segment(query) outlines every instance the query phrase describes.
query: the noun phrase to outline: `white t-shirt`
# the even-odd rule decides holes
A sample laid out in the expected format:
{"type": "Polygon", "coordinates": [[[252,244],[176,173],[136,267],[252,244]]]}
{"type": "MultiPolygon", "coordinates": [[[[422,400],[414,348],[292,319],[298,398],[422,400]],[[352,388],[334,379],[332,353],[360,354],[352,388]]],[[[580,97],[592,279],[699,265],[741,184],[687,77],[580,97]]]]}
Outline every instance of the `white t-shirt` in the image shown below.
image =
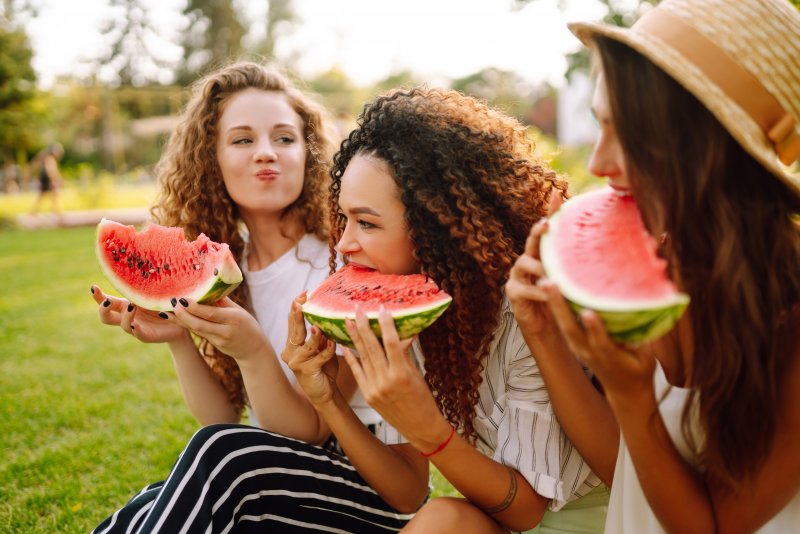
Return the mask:
{"type": "MultiPolygon", "coordinates": [[[[247,267],[247,248],[240,266],[247,282],[254,313],[257,320],[272,346],[287,377],[292,384],[296,384],[296,379],[293,373],[280,357],[285,346],[288,334],[288,320],[291,302],[306,289],[309,293],[329,276],[329,244],[309,234],[301,239],[298,244],[265,268],[257,271],[250,271],[247,267]]],[[[376,435],[387,443],[402,443],[406,441],[392,428],[383,422],[381,416],[366,403],[358,390],[351,400],[350,404],[359,419],[367,425],[376,425],[376,435]]],[[[250,423],[258,427],[258,422],[252,410],[248,407],[250,423]]],[[[339,365],[348,365],[342,361],[339,365]]]]}
{"type": "MultiPolygon", "coordinates": [[[[623,534],[665,534],[664,530],[648,503],[640,484],[629,452],[623,439],[621,439],[609,502],[605,531],[623,534]]],[[[658,406],[667,430],[681,456],[692,465],[697,465],[697,460],[683,435],[681,420],[684,406],[688,399],[689,389],[669,385],[660,364],[656,370],[654,378],[656,398],[660,399],[667,393],[658,406]]],[[[800,493],[775,516],[756,532],[760,534],[783,534],[800,531],[800,493]]],[[[692,429],[696,443],[702,443],[702,435],[697,425],[692,429]]]]}
{"type": "MultiPolygon", "coordinates": [[[[502,464],[514,467],[531,485],[539,495],[551,499],[549,509],[556,511],[569,502],[584,496],[601,483],[568,439],[555,417],[551,401],[537,364],[523,337],[511,310],[509,302],[505,300],[500,313],[500,321],[490,345],[482,374],[482,382],[479,388],[479,399],[473,424],[478,436],[477,447],[483,454],[502,464]]],[[[414,352],[418,359],[421,352],[419,344],[415,343],[414,352]]]]}

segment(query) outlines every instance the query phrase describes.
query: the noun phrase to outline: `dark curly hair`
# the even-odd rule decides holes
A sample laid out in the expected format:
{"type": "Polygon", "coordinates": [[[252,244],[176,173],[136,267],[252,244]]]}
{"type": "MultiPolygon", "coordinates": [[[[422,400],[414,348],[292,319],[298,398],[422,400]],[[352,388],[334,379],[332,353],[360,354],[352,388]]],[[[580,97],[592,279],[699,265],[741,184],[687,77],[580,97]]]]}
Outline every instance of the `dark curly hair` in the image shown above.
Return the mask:
{"type": "Polygon", "coordinates": [[[531,225],[546,213],[550,192],[554,187],[565,197],[567,184],[533,155],[533,145],[522,124],[480,101],[455,91],[420,87],[407,90],[398,90],[379,96],[362,110],[356,129],[344,140],[333,161],[330,190],[331,246],[338,242],[346,223],[338,208],[341,178],[349,162],[357,155],[371,155],[386,161],[392,170],[405,210],[405,218],[421,270],[454,298],[451,306],[443,316],[419,336],[425,357],[426,380],[444,415],[472,441],[476,438],[473,421],[485,356],[500,318],[504,285],[514,261],[523,250],[531,225]]]}
{"type": "MultiPolygon", "coordinates": [[[[151,209],[152,218],[159,224],[183,228],[188,239],[195,239],[201,232],[216,242],[228,243],[237,262],[242,262],[245,243],[240,231],[241,219],[238,207],[227,192],[216,155],[217,126],[226,104],[232,96],[246,89],[252,88],[284,94],[292,107],[302,120],[306,145],[305,177],[301,195],[283,212],[282,221],[299,221],[304,231],[325,239],[329,235],[325,211],[325,191],[328,186],[330,157],[334,148],[335,131],[326,111],[310,97],[293,86],[288,77],[274,68],[250,61],[242,60],[217,69],[196,82],[181,119],[156,167],[160,188],[157,200],[151,209]]],[[[217,350],[204,339],[198,339],[199,348],[207,362],[226,389],[231,403],[239,413],[246,402],[241,373],[235,360],[217,350]]],[[[244,281],[231,295],[232,300],[251,310],[247,285],[244,281]]]]}

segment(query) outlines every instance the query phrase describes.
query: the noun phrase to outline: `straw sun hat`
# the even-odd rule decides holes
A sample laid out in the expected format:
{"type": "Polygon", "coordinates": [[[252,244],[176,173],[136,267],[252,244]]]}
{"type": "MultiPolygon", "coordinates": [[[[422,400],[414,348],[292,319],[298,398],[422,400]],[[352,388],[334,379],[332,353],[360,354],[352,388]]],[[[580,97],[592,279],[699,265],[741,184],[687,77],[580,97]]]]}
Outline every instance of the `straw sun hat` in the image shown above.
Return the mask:
{"type": "Polygon", "coordinates": [[[786,0],[663,0],[660,4],[646,13],[629,29],[594,23],[570,23],[569,28],[587,46],[598,35],[614,39],[633,48],[666,72],[700,100],[716,117],[745,150],[772,172],[800,193],[800,174],[790,168],[800,157],[800,12],[786,0]]]}

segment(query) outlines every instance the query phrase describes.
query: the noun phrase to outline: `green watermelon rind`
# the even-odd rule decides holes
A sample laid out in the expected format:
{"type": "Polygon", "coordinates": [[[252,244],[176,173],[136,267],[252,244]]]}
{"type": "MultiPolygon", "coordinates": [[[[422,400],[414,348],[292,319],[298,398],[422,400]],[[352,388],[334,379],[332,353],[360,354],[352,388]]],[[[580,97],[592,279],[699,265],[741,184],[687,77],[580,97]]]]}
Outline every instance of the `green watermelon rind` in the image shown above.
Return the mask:
{"type": "MultiPolygon", "coordinates": [[[[544,233],[540,240],[540,257],[545,273],[555,284],[577,314],[586,309],[592,310],[600,316],[610,337],[620,342],[635,345],[658,338],[672,329],[688,307],[691,298],[686,294],[679,292],[664,298],[643,300],[617,299],[595,296],[583,290],[561,273],[566,272],[561,266],[554,239],[549,233],[544,233]]],[[[557,226],[560,212],[558,211],[549,217],[550,228],[557,226]]]]}
{"type": "MultiPolygon", "coordinates": [[[[223,261],[216,265],[218,274],[209,278],[207,283],[199,286],[195,290],[183,295],[175,295],[176,298],[188,298],[202,304],[213,304],[226,296],[239,286],[243,279],[242,273],[231,256],[230,261],[223,261]]],[[[107,265],[100,243],[99,236],[106,222],[113,222],[103,218],[97,226],[95,242],[97,258],[103,273],[116,290],[132,303],[141,308],[154,311],[170,311],[174,309],[169,298],[151,299],[132,288],[121,282],[117,274],[107,265]]]]}
{"type": "MultiPolygon", "coordinates": [[[[390,311],[400,339],[405,339],[415,336],[428,327],[444,313],[453,300],[450,296],[443,296],[442,298],[426,305],[418,306],[401,310],[390,311]]],[[[355,312],[333,312],[306,302],[302,308],[303,314],[308,322],[318,327],[328,338],[341,345],[354,348],[352,340],[347,332],[345,325],[346,317],[355,320],[355,312]]],[[[372,330],[378,338],[382,338],[377,312],[367,312],[366,315],[372,330]]]]}

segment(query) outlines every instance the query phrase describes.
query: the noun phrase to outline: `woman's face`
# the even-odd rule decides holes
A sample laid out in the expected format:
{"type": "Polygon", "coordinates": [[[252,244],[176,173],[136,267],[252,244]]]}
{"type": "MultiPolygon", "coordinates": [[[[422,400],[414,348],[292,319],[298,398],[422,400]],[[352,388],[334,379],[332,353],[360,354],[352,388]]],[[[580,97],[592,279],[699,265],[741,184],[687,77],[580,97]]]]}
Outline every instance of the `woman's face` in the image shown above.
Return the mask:
{"type": "Polygon", "coordinates": [[[232,95],[226,103],[218,124],[218,134],[216,154],[226,189],[244,217],[267,214],[271,215],[280,214],[300,196],[304,183],[306,151],[302,120],[282,93],[255,89],[247,89],[232,95]]]}
{"type": "Polygon", "coordinates": [[[405,212],[392,171],[385,161],[374,156],[358,155],[351,159],[342,177],[339,198],[339,208],[346,218],[346,225],[336,249],[352,263],[375,269],[386,274],[413,274],[419,272],[419,266],[413,256],[414,247],[404,218],[405,212]]]}
{"type": "Polygon", "coordinates": [[[589,162],[589,171],[599,177],[607,177],[610,186],[618,191],[630,192],[630,183],[625,168],[624,154],[615,130],[604,77],[601,73],[597,80],[592,102],[592,111],[598,122],[600,131],[589,162]]]}

